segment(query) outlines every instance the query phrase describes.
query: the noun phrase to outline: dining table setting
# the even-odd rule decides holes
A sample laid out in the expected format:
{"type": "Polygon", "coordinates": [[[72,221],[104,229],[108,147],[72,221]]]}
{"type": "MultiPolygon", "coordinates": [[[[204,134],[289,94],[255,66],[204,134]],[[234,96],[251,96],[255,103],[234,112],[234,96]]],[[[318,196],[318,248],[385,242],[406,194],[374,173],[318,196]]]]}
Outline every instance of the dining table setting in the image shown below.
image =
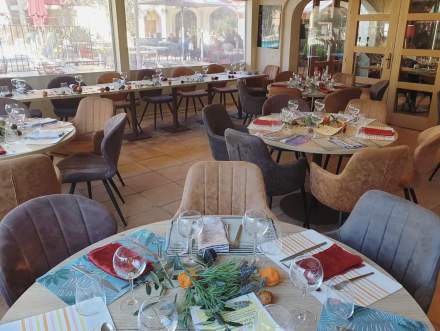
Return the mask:
{"type": "Polygon", "coordinates": [[[217,215],[201,215],[198,211],[184,210],[171,220],[150,224],[119,233],[83,249],[40,277],[10,308],[2,320],[0,330],[22,331],[41,330],[50,331],[145,330],[318,330],[322,331],[345,330],[432,330],[432,326],[419,306],[400,284],[372,261],[346,246],[320,233],[271,219],[264,209],[249,209],[242,215],[233,216],[217,215]]]}

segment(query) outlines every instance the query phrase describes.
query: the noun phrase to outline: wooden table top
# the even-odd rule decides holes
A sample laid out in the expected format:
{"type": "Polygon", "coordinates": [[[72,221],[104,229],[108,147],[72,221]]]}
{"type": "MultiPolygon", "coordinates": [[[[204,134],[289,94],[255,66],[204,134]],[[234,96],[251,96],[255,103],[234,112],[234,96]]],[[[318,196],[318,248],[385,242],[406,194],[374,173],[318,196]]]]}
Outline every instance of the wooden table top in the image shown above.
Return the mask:
{"type": "MultiPolygon", "coordinates": [[[[67,306],[63,302],[40,284],[34,283],[11,307],[2,319],[2,322],[9,322],[67,306]]],[[[403,287],[395,293],[373,304],[372,307],[378,309],[396,313],[406,317],[422,321],[428,325],[434,330],[425,314],[415,301],[403,287]]],[[[306,308],[319,316],[321,305],[315,298],[310,295],[303,299],[300,292],[291,285],[287,274],[282,271],[282,284],[271,288],[276,298],[276,302],[292,310],[296,307],[306,308]]],[[[147,225],[119,233],[84,249],[67,259],[54,269],[80,256],[85,254],[92,249],[117,239],[130,232],[144,228],[164,236],[169,229],[170,221],[165,221],[147,225]]],[[[110,304],[109,309],[118,331],[138,330],[135,317],[129,314],[121,312],[120,306],[121,298],[110,304]]],[[[305,229],[291,224],[276,222],[283,234],[299,232],[305,229]]],[[[379,270],[383,270],[368,259],[364,259],[379,270]]],[[[137,289],[141,293],[145,293],[145,289],[140,285],[137,289]]],[[[269,265],[273,263],[268,260],[267,263],[269,265]]]]}

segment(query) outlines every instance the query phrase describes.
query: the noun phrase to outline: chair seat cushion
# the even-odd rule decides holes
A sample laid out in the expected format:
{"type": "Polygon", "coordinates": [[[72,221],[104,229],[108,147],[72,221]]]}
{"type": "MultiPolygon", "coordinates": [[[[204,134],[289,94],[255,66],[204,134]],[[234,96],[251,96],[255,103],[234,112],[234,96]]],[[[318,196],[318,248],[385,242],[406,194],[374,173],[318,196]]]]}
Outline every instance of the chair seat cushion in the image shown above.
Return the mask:
{"type": "Polygon", "coordinates": [[[160,96],[155,96],[147,97],[146,96],[145,101],[153,103],[165,103],[172,102],[173,99],[172,96],[168,95],[158,95],[160,96]]]}
{"type": "Polygon", "coordinates": [[[181,96],[186,97],[200,97],[207,96],[208,94],[206,90],[195,90],[193,91],[180,91],[177,93],[181,96]]]}
{"type": "Polygon", "coordinates": [[[65,183],[82,182],[86,181],[101,180],[107,178],[107,172],[110,170],[104,158],[99,155],[91,153],[79,153],[68,157],[60,161],[57,165],[60,171],[61,181],[65,183]]]}
{"type": "Polygon", "coordinates": [[[238,89],[236,87],[230,86],[227,86],[223,87],[215,87],[212,89],[216,92],[223,93],[233,93],[238,92],[238,89]]]}

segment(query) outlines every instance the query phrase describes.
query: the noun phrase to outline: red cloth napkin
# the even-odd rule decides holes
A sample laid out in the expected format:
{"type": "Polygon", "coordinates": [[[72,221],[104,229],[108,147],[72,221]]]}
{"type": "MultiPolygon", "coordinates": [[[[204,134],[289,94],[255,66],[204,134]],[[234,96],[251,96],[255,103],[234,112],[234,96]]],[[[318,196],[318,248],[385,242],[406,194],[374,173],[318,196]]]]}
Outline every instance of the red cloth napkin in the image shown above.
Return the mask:
{"type": "Polygon", "coordinates": [[[6,154],[6,150],[2,147],[0,145],[0,155],[2,155],[6,154]]]}
{"type": "Polygon", "coordinates": [[[267,126],[277,125],[281,125],[281,121],[279,120],[269,120],[261,119],[257,119],[252,122],[256,125],[267,126]]]}
{"type": "MultiPolygon", "coordinates": [[[[113,267],[113,256],[117,249],[123,245],[116,243],[111,243],[98,248],[93,250],[88,253],[88,258],[94,265],[102,270],[107,273],[117,278],[121,279],[126,280],[117,275],[113,267]]],[[[145,269],[144,274],[152,270],[152,265],[150,261],[147,261],[147,265],[145,269]]],[[[138,255],[137,253],[133,252],[133,256],[138,255]]]]}
{"type": "Polygon", "coordinates": [[[370,135],[385,136],[394,136],[394,132],[393,130],[383,129],[371,128],[365,127],[361,130],[366,134],[370,135]]]}
{"type": "Polygon", "coordinates": [[[324,273],[324,280],[327,280],[337,275],[342,274],[351,269],[356,268],[362,266],[362,258],[356,255],[352,254],[335,244],[334,243],[331,247],[325,250],[314,255],[321,263],[324,273]]]}

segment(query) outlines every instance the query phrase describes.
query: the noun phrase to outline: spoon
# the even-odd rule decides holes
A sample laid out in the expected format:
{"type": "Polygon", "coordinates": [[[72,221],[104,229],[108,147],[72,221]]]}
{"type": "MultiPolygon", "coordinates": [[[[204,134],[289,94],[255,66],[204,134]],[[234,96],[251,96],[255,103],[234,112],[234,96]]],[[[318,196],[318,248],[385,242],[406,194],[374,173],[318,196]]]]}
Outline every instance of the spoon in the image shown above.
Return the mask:
{"type": "Polygon", "coordinates": [[[112,324],[106,322],[102,324],[101,327],[101,331],[115,331],[115,329],[112,324]]]}

